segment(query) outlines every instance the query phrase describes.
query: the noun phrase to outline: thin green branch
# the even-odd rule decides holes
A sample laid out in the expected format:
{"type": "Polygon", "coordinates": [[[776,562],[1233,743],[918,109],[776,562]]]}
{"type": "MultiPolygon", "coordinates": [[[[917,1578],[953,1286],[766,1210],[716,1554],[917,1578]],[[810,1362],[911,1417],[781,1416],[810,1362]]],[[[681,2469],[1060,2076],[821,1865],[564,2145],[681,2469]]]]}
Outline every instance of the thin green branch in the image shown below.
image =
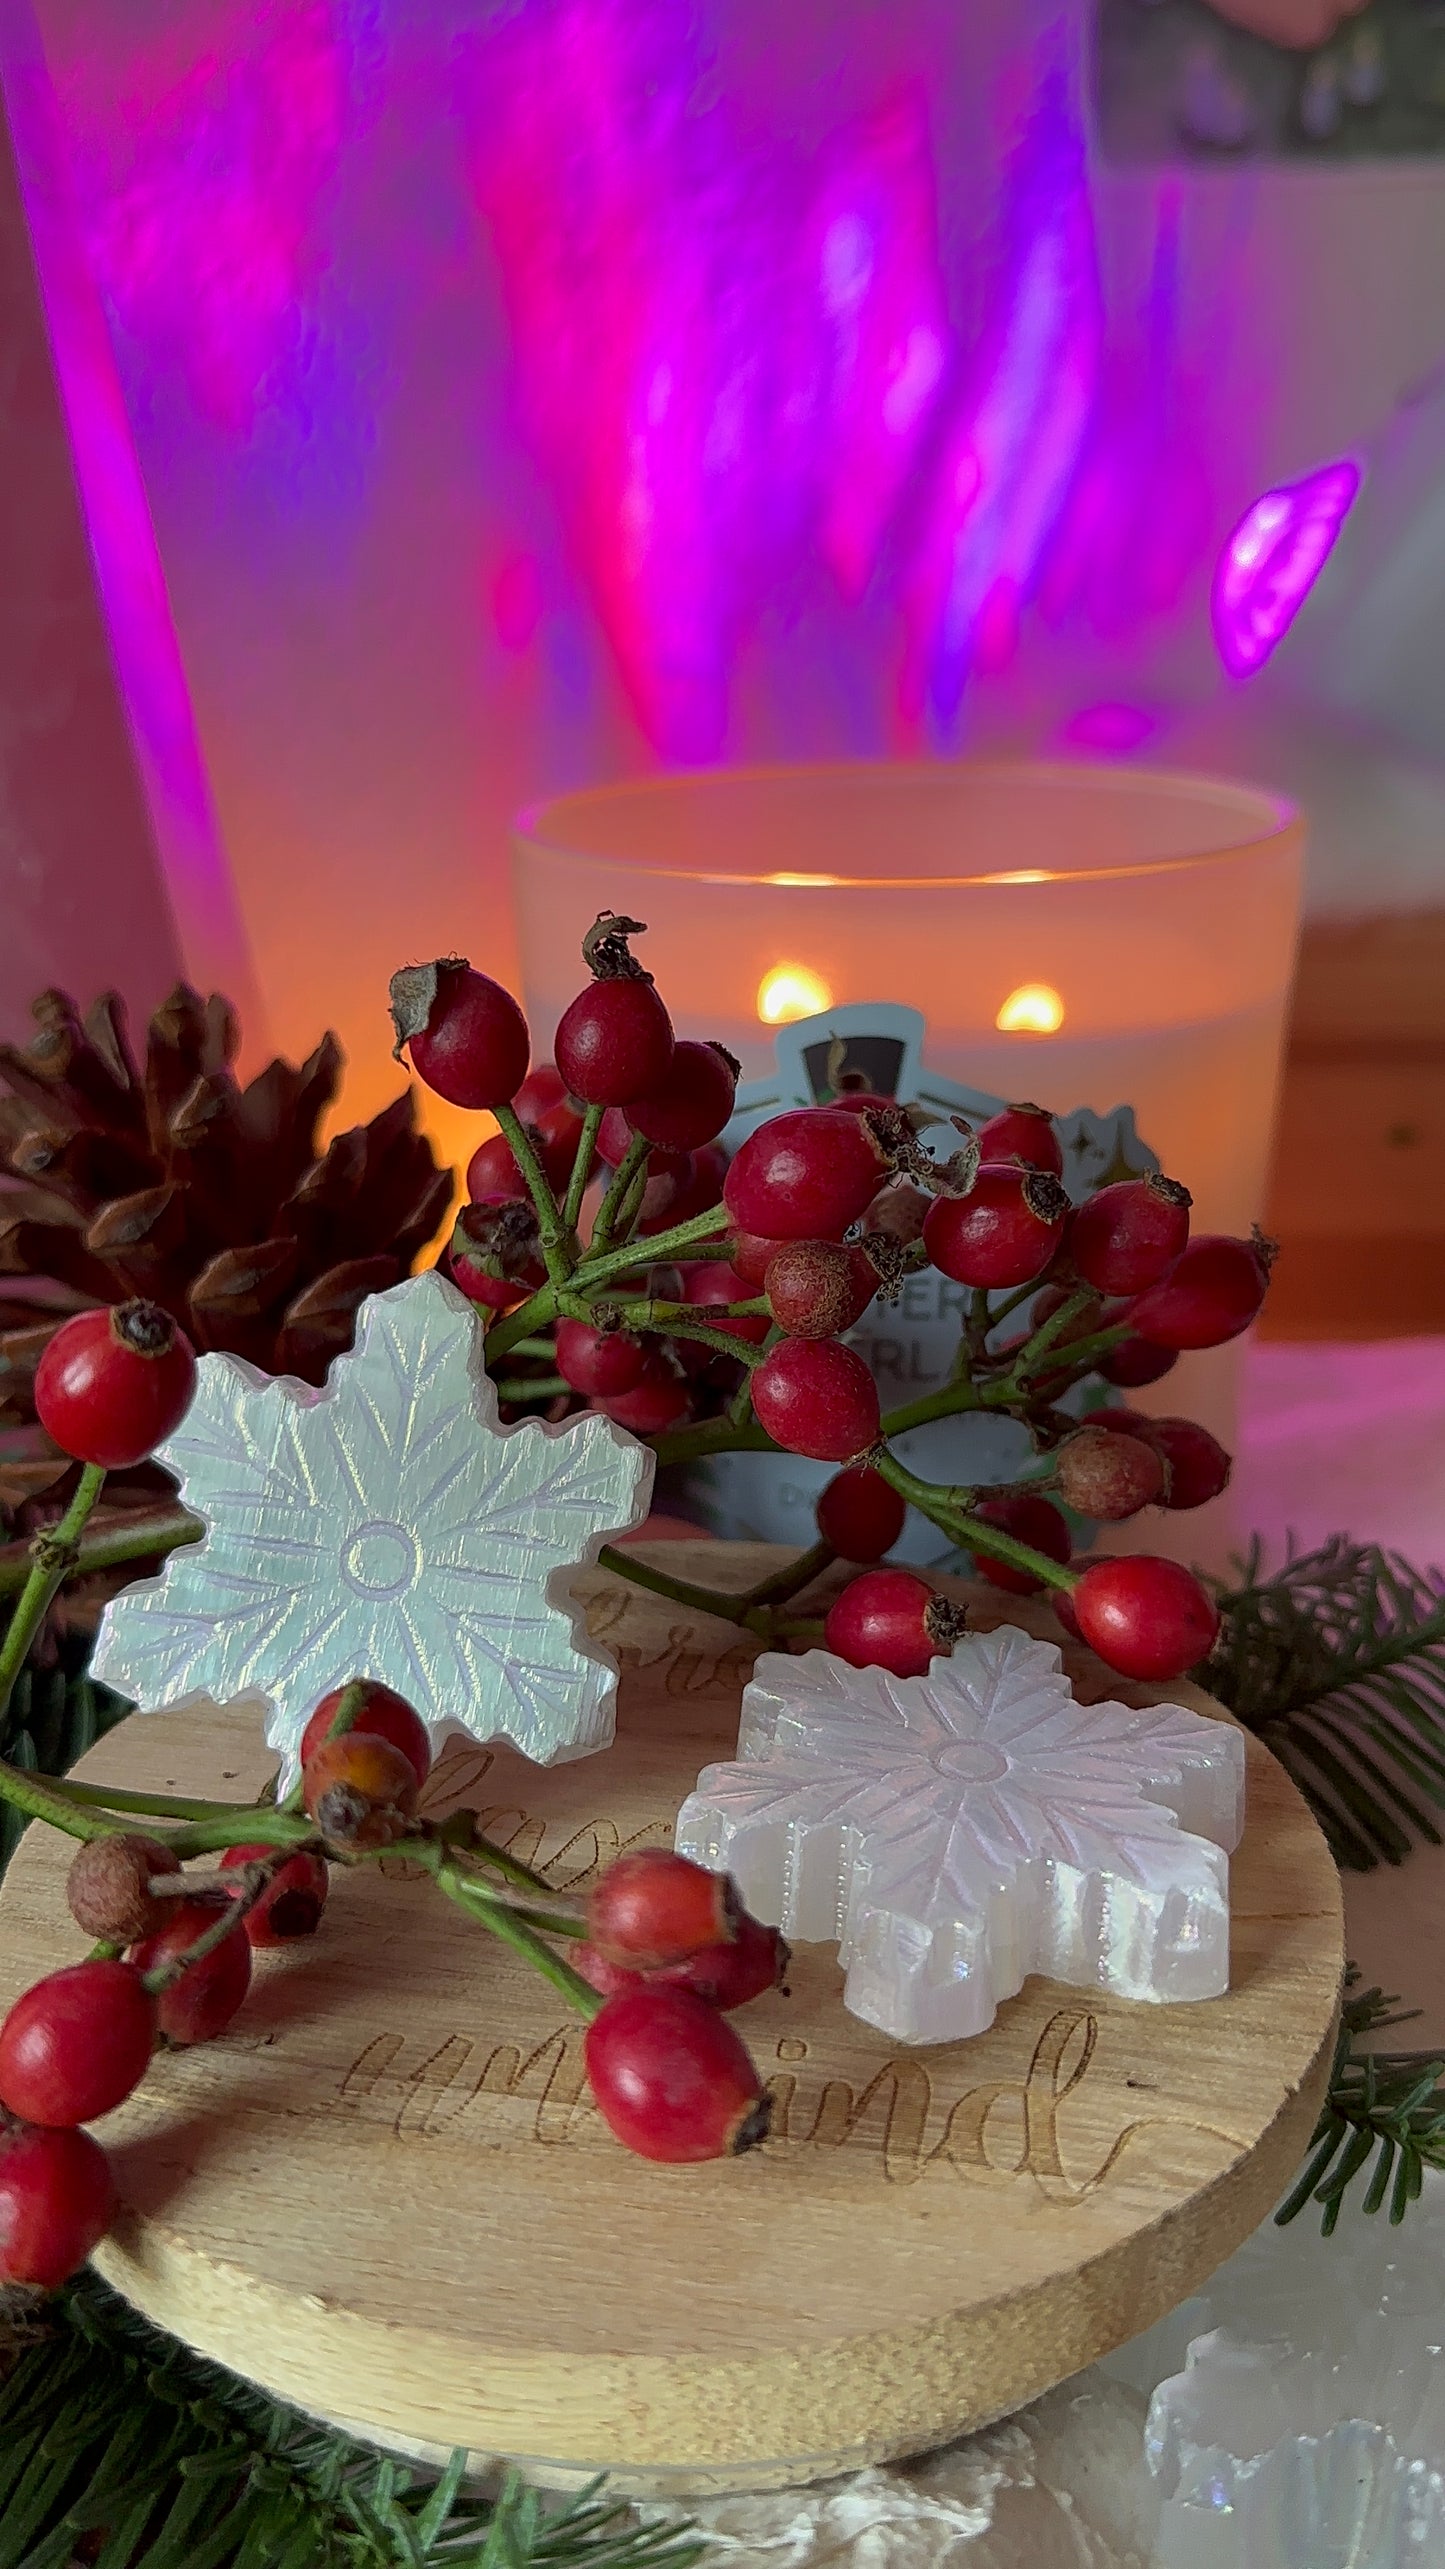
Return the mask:
{"type": "Polygon", "coordinates": [[[564,1229],[570,1236],[576,1234],[587,1184],[592,1170],[597,1140],[606,1110],[602,1106],[588,1105],[584,1111],[582,1126],[575,1152],[561,1217],[564,1229]]]}
{"type": "Polygon", "coordinates": [[[557,1199],[528,1132],[512,1105],[503,1103],[493,1109],[536,1209],[544,1262],[551,1282],[563,1282],[570,1276],[577,1259],[577,1239],[565,1228],[557,1199]]]}
{"type": "MultiPolygon", "coordinates": [[[[201,1540],[205,1530],[201,1522],[177,1506],[153,1514],[136,1512],[100,1529],[89,1525],[79,1540],[73,1575],[80,1578],[138,1559],[164,1555],[183,1545],[201,1540]]],[[[0,1596],[22,1590],[33,1566],[33,1547],[30,1539],[0,1546],[0,1596]]]]}
{"type": "Polygon", "coordinates": [[[524,1958],[560,1993],[575,2012],[590,2020],[602,2006],[602,1996],[562,1956],[553,1952],[538,1932],[476,1881],[443,1858],[431,1869],[438,1888],[480,1924],[524,1958]]]}
{"type": "Polygon", "coordinates": [[[104,1485],[105,1472],[102,1466],[85,1464],[71,1502],[53,1530],[36,1539],[27,1576],[0,1646],[0,1725],[4,1720],[14,1685],[49,1606],[74,1565],[80,1538],[104,1485]]]}

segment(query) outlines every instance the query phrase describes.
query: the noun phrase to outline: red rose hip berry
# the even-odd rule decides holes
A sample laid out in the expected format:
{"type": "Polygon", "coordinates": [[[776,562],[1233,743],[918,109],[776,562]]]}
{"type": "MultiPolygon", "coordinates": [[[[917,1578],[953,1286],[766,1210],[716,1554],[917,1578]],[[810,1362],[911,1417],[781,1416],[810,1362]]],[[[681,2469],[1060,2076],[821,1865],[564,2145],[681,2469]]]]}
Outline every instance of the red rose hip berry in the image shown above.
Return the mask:
{"type": "Polygon", "coordinates": [[[816,1518],[820,1537],[844,1560],[860,1562],[880,1561],[900,1538],[906,1518],[906,1503],[899,1493],[870,1466],[858,1464],[838,1474],[822,1492],[817,1503],[816,1518]]]}
{"type": "Polygon", "coordinates": [[[667,1848],[652,1848],[622,1856],[609,1866],[588,1895],[586,1920],[589,1941],[606,1959],[629,1969],[654,1971],[734,1936],[742,1912],[732,1877],[710,1870],[667,1848]]]}
{"type": "Polygon", "coordinates": [[[107,2154],[88,2133],[73,2129],[21,2126],[0,2133],[0,2285],[45,2292],[55,2291],[82,2266],[113,2222],[119,2201],[107,2154]]]}
{"type": "Polygon", "coordinates": [[[529,1199],[489,1195],[462,1206],[456,1218],[446,1256],[446,1272],[454,1285],[471,1300],[493,1309],[506,1309],[540,1288],[545,1279],[537,1214],[529,1199]]]}
{"type": "Polygon", "coordinates": [[[731,1265],[752,1295],[763,1291],[767,1268],[774,1254],[785,1243],[773,1237],[734,1230],[727,1243],[731,1265]]]}
{"type": "Polygon", "coordinates": [[[629,936],[643,932],[637,923],[602,912],[583,942],[583,954],[595,978],[566,1009],[557,1029],[554,1046],[557,1069],[570,1093],[588,1106],[623,1107],[662,1088],[674,1052],[674,1036],[670,1018],[650,976],[629,952],[629,936]]]}
{"type": "Polygon", "coordinates": [[[85,1463],[109,1470],[128,1469],[146,1458],[183,1419],[194,1391],[196,1360],[189,1340],[168,1314],[153,1302],[134,1300],[115,1307],[82,1312],[62,1324],[43,1351],[34,1380],[34,1405],[43,1429],[64,1452],[85,1463]]]}
{"type": "Polygon", "coordinates": [[[1189,1237],[1191,1197],[1187,1188],[1162,1175],[1152,1174],[1103,1187],[1075,1211],[1069,1230],[1069,1255],[1080,1278],[1106,1294],[1134,1296],[1165,1276],[1186,1247],[1189,1237]]]}
{"type": "Polygon", "coordinates": [[[1025,1284],[1044,1272],[1062,1239],[1070,1203],[1058,1179],[1049,1173],[1010,1165],[981,1166],[968,1194],[936,1198],[925,1220],[923,1238],[931,1264],[958,1283],[981,1288],[1004,1288],[1025,1284]]]}
{"type": "MultiPolygon", "coordinates": [[[[323,1858],[302,1850],[276,1869],[260,1899],[247,1910],[241,1924],[252,1949],[267,1949],[297,1941],[317,1931],[329,1889],[329,1875],[323,1858]]],[[[222,1868],[237,1868],[274,1855],[275,1849],[265,1845],[239,1845],[224,1851],[220,1860],[222,1868]]]]}
{"type": "Polygon", "coordinates": [[[608,1998],[587,2028],[584,2049],[588,2077],[597,2107],[614,2136],[635,2154],[654,2161],[689,2164],[742,2153],[765,2139],[772,2106],[744,2044],[723,2015],[691,1990],[652,1984],[608,1998]]]}
{"type": "Polygon", "coordinates": [[[715,1140],[732,1116],[740,1063],[717,1043],[677,1040],[664,1078],[658,1089],[634,1098],[627,1107],[627,1119],[633,1130],[655,1144],[676,1152],[692,1152],[715,1140]]]}
{"type": "Polygon", "coordinates": [[[770,1261],[765,1275],[765,1289],[777,1324],[792,1336],[824,1338],[841,1335],[861,1318],[878,1289],[879,1273],[862,1248],[827,1240],[784,1241],[770,1261]]]}
{"type": "Polygon", "coordinates": [[[299,1761],[304,1768],[332,1733],[332,1727],[351,1683],[359,1688],[359,1702],[342,1738],[355,1730],[389,1741],[411,1764],[418,1788],[426,1782],[432,1760],[430,1734],[412,1704],[381,1682],[366,1677],[332,1689],[321,1699],[300,1738],[299,1761]]]}
{"type": "Polygon", "coordinates": [[[819,1460],[848,1461],[873,1445],[880,1434],[881,1416],[877,1384],[861,1356],[836,1340],[788,1339],[771,1349],[751,1376],[754,1414],[774,1442],[788,1451],[819,1460]]]}
{"type": "Polygon", "coordinates": [[[1176,1350],[1195,1350],[1217,1346],[1239,1335],[1252,1324],[1266,1296],[1272,1252],[1267,1244],[1210,1234],[1192,1241],[1164,1280],[1137,1298],[1129,1317],[1137,1334],[1158,1346],[1176,1350]]]}
{"type": "Polygon", "coordinates": [[[987,1165],[1015,1160],[1059,1177],[1063,1169],[1063,1149],[1049,1111],[1029,1101],[1009,1105],[982,1125],[978,1133],[981,1161],[987,1165]]]}
{"type": "Polygon", "coordinates": [[[510,992],[460,958],[452,957],[400,970],[391,977],[390,994],[397,1059],[407,1047],[413,1068],[431,1090],[459,1107],[484,1110],[511,1103],[526,1077],[531,1046],[525,1016],[510,992]]]}
{"type": "Polygon", "coordinates": [[[157,2005],[132,1965],[117,1959],[90,1959],[53,1973],[20,1996],[0,2027],[0,2105],[30,2124],[74,2127],[112,2111],[133,2091],[149,2062],[157,2030],[157,2005]]]}
{"type": "Polygon", "coordinates": [[[830,1607],[824,1626],[825,1648],[855,1667],[882,1666],[898,1677],[926,1676],[933,1657],[949,1654],[965,1623],[961,1612],[915,1573],[899,1568],[868,1571],[850,1582],[830,1607]]]}
{"type": "Polygon", "coordinates": [[[778,1928],[765,1925],[744,1911],[732,1940],[707,1946],[653,1976],[653,1985],[685,1988],[723,2012],[732,2012],[766,1991],[782,1985],[790,1959],[790,1947],[778,1928]]]}
{"type": "Polygon", "coordinates": [[[890,1170],[890,1156],[880,1133],[887,1130],[885,1119],[877,1114],[856,1115],[829,1106],[784,1111],[753,1132],[741,1145],[728,1170],[722,1197],[734,1230],[779,1240],[837,1239],[866,1211],[890,1170]]]}
{"type": "Polygon", "coordinates": [[[697,1308],[707,1324],[744,1343],[760,1345],[770,1332],[768,1318],[761,1314],[729,1315],[718,1306],[754,1298],[754,1290],[724,1261],[693,1261],[683,1267],[683,1300],[697,1308]]]}
{"type": "Polygon", "coordinates": [[[782,1986],[791,1951],[780,1931],[742,1913],[733,1941],[708,1946],[654,1973],[613,1963],[588,1941],[569,1950],[575,1968],[604,1997],[649,1985],[686,1988],[714,2007],[730,2013],[771,1988],[782,1986]]]}
{"type": "Polygon", "coordinates": [[[391,1844],[405,1834],[417,1808],[417,1773],[407,1753],[383,1735],[354,1729],[338,1737],[325,1739],[302,1764],[303,1805],[326,1841],[344,1853],[369,1851],[391,1844]]]}
{"type": "MultiPolygon", "coordinates": [[[[238,1924],[207,1954],[183,1970],[157,1997],[157,2030],[173,2044],[185,2047],[216,2038],[226,2029],[246,1997],[251,1981],[251,1946],[238,1924]]],[[[218,1908],[200,1901],[176,1899],[172,1905],[176,1913],[162,1930],[133,1949],[127,1960],[142,1974],[170,1970],[217,1921],[218,1908]]]]}
{"type": "Polygon", "coordinates": [[[1123,1675],[1146,1681],[1168,1681],[1184,1675],[1209,1653],[1218,1631],[1218,1612],[1198,1580],[1180,1564],[1151,1555],[1108,1557],[1087,1565],[1071,1594],[1080,1636],[1107,1664],[1123,1675]]]}
{"type": "MultiPolygon", "coordinates": [[[[1068,1523],[1051,1501],[1036,1492],[1018,1491],[977,1503],[971,1515],[1061,1566],[1068,1564],[1073,1546],[1068,1523]]],[[[979,1549],[973,1554],[978,1572],[993,1585],[1011,1594],[1032,1594],[1048,1583],[1037,1573],[979,1549]]]]}
{"type": "Polygon", "coordinates": [[[1149,1417],[1140,1423],[1164,1463],[1165,1481],[1159,1503],[1172,1511],[1188,1510],[1203,1505],[1221,1494],[1230,1481],[1233,1460],[1216,1438],[1199,1423],[1181,1417],[1149,1417]]]}
{"type": "MultiPolygon", "coordinates": [[[[1130,1389],[1139,1388],[1164,1378],[1178,1363],[1178,1351],[1155,1346],[1145,1339],[1130,1335],[1098,1359],[1097,1370],[1104,1379],[1119,1388],[1130,1389]]],[[[1106,1315],[1105,1326],[1113,1326],[1115,1315],[1106,1315]]]]}
{"type": "Polygon", "coordinates": [[[632,1390],[593,1402],[615,1423],[640,1438],[660,1433],[684,1420],[691,1413],[692,1397],[687,1381],[676,1360],[654,1348],[645,1349],[645,1369],[632,1390]]]}
{"type": "Polygon", "coordinates": [[[646,1372],[647,1351],[642,1342],[619,1328],[606,1332],[585,1322],[564,1318],[556,1324],[555,1341],[558,1370],[569,1385],[589,1399],[617,1397],[636,1388],[646,1372]]]}

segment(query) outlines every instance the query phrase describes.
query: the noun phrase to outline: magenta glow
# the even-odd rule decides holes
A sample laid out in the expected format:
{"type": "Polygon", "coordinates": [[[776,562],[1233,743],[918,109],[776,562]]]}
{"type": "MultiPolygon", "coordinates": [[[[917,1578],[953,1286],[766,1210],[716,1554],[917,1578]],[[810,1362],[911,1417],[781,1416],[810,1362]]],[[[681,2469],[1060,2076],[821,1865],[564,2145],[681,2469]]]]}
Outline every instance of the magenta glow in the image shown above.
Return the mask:
{"type": "Polygon", "coordinates": [[[1231,677],[1253,676],[1272,655],[1298,613],[1327,560],[1360,487],[1361,471],[1351,459],[1341,459],[1295,482],[1268,491],[1255,500],[1235,526],[1221,552],[1211,591],[1211,621],[1220,658],[1231,677]]]}

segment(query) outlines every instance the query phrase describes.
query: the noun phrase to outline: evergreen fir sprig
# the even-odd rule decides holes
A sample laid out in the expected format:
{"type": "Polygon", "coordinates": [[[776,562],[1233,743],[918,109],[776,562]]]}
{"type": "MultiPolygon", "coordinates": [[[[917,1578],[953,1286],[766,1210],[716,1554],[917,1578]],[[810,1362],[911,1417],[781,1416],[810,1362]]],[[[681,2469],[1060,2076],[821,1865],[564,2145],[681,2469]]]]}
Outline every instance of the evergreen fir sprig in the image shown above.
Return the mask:
{"type": "Polygon", "coordinates": [[[1398,2226],[1422,2190],[1424,2168],[1445,2168],[1445,2060],[1425,2054],[1373,2052],[1363,2048],[1364,2037],[1409,2020],[1377,1986],[1345,2000],[1325,2104],[1312,2138],[1309,2159],[1274,2218],[1281,2225],[1295,2218],[1312,2199],[1322,2206],[1322,2231],[1327,2237],[1335,2230],[1346,2195],[1372,2159],[1374,2163],[1361,2209],[1376,2214],[1388,2199],[1390,2223],[1398,2226]]]}
{"type": "Polygon", "coordinates": [[[154,2331],[92,2277],[84,2276],[43,2313],[37,2328],[18,2332],[8,2376],[0,2384],[0,2569],[67,2569],[79,2550],[100,2569],[689,2569],[704,2547],[687,2527],[640,2524],[598,2486],[553,2504],[509,2476],[494,2500],[464,2492],[462,2454],[435,2481],[301,2417],[154,2331]]]}
{"type": "Polygon", "coordinates": [[[1341,1865],[1358,1871],[1400,1862],[1418,1840],[1441,1844],[1439,1813],[1445,1806],[1445,1577],[1415,1568],[1393,1552],[1337,1536],[1311,1552],[1294,1555],[1278,1571],[1262,1576],[1260,1544],[1236,1564],[1236,1581],[1213,1581],[1222,1621],[1217,1646],[1203,1673],[1207,1685],[1276,1755],[1309,1800],[1341,1865]]]}

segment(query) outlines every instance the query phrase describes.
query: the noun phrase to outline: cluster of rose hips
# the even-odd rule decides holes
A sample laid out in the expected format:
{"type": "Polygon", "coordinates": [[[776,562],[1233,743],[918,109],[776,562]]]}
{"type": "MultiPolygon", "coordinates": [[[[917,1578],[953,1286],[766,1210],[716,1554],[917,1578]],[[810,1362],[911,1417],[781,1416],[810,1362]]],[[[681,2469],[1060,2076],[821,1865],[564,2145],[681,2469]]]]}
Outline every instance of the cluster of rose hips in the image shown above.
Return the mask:
{"type": "MultiPolygon", "coordinates": [[[[0,2027],[0,2286],[54,2291],[89,2255],[114,2220],[118,2198],[106,2150],[85,2127],[116,2110],[140,2083],[156,2047],[187,2048],[223,2035],[248,1995],[254,1953],[314,1934],[326,1904],[330,1863],[356,1863],[384,1849],[484,1844],[455,1819],[428,1839],[416,1809],[431,1760],[428,1732],[412,1705],[376,1681],[358,1680],[325,1696],[304,1731],[298,1799],[311,1833],[297,1848],[246,1841],[224,1849],[216,1872],[189,1874],[166,1841],[115,1822],[79,1845],[66,1885],[72,1917],[98,1945],[89,1958],[51,1973],[19,1997],[0,2027]]],[[[543,1911],[494,1910],[495,1888],[473,1885],[472,1912],[536,1954],[542,1934],[577,1939],[578,1970],[550,1956],[551,1975],[588,2020],[584,2049],[588,2080],[601,2117],[626,2148],[654,2161],[698,2161],[747,2150],[765,2137],[771,2106],[748,2050],[723,2016],[782,1980],[787,1944],[742,1909],[731,1880],[660,1848],[627,1855],[601,1874],[581,1914],[562,1906],[539,1877],[529,1878],[543,1911]]]]}
{"type": "MultiPolygon", "coordinates": [[[[1030,1103],[1004,1108],[940,1165],[919,1147],[916,1118],[891,1099],[855,1090],[771,1117],[728,1158],[719,1139],[733,1111],[738,1065],[720,1045],[675,1037],[662,997],[630,949],[640,925],[604,912],[583,944],[593,977],[558,1022],[551,1061],[532,1069],[527,1022],[512,995],[458,958],[407,970],[392,983],[395,1026],[418,1074],[453,1104],[492,1111],[501,1129],[474,1152],[445,1270],[486,1313],[489,1364],[512,1414],[540,1404],[551,1419],[589,1403],[675,1461],[745,1442],[845,1465],[818,1503],[819,1557],[875,1564],[896,1544],[911,1502],[973,1554],[984,1577],[1017,1594],[1049,1586],[1063,1624],[1129,1677],[1167,1681],[1199,1663],[1215,1641],[1217,1613],[1202,1584],[1176,1562],[1143,1553],[1070,1568],[1073,1517],[1120,1523],[1150,1506],[1189,1510],[1220,1494],[1231,1458],[1200,1424],[1109,1405],[1079,1421],[1060,1404],[1090,1373],[1125,1391],[1163,1379],[1183,1351],[1216,1347],[1250,1326],[1266,1294],[1271,1251],[1262,1238],[1190,1237],[1190,1195],[1172,1178],[1152,1174],[1106,1184],[1075,1208],[1062,1185],[1063,1150],[1050,1113],[1030,1103]],[[1029,1427],[1039,1464],[1012,1487],[960,1493],[920,1482],[891,1450],[874,1374],[847,1336],[875,1296],[895,1297],[906,1275],[931,1266],[973,1296],[957,1390],[928,1412],[986,1406],[1029,1427]],[[1027,1304],[1027,1324],[1001,1340],[998,1325],[1027,1304]]],[[[921,1674],[957,1626],[951,1607],[913,1572],[868,1568],[834,1602],[822,1630],[827,1647],[853,1662],[921,1674]]]]}

